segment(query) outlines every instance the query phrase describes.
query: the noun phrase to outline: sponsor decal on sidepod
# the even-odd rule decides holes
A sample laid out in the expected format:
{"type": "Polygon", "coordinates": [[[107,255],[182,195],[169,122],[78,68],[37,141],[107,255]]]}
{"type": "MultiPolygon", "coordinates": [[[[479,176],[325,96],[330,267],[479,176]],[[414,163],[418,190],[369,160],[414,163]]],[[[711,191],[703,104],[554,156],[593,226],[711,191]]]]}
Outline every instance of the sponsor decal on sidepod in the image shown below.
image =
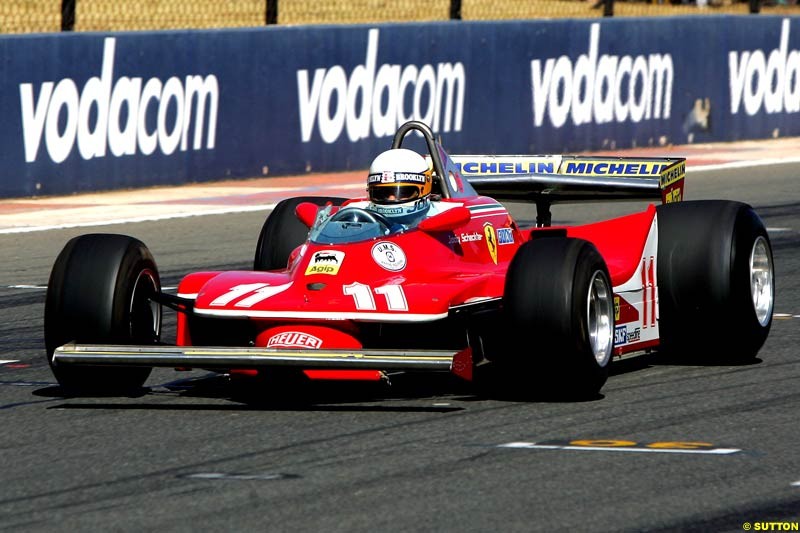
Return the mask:
{"type": "Polygon", "coordinates": [[[511,228],[497,228],[497,239],[499,245],[512,244],[514,243],[514,239],[513,232],[511,228]]]}

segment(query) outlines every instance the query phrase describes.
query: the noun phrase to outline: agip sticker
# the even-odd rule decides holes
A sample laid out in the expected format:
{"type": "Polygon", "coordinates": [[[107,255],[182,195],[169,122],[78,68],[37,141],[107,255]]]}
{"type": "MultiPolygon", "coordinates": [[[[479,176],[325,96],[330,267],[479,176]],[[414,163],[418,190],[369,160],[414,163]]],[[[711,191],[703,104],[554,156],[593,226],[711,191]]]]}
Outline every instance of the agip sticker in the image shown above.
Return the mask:
{"type": "Polygon", "coordinates": [[[406,266],[406,256],[403,250],[394,243],[386,241],[376,243],[372,248],[371,253],[373,259],[378,265],[387,270],[395,272],[403,270],[406,266]]]}
{"type": "Polygon", "coordinates": [[[345,257],[345,252],[334,250],[320,250],[313,254],[304,275],[321,274],[336,275],[345,257]]]}

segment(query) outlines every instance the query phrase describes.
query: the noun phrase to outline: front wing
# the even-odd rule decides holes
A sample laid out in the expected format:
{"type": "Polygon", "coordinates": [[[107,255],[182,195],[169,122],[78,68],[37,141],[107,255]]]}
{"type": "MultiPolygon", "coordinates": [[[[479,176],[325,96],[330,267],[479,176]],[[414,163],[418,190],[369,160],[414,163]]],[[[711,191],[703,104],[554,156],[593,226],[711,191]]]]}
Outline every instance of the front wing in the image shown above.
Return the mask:
{"type": "Polygon", "coordinates": [[[54,349],[53,366],[89,365],[94,366],[129,366],[218,369],[249,369],[282,366],[292,366],[307,369],[357,369],[423,371],[450,371],[465,379],[472,380],[472,356],[469,348],[460,351],[444,350],[417,350],[339,349],[323,350],[222,347],[107,345],[95,345],[70,343],[54,349]]]}

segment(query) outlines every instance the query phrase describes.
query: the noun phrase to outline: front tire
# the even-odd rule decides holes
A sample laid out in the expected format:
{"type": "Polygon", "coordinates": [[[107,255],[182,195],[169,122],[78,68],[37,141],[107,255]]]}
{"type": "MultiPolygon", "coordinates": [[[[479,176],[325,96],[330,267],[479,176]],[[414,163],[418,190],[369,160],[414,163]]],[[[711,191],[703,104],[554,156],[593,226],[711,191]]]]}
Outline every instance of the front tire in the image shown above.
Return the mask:
{"type": "Polygon", "coordinates": [[[60,367],[53,362],[53,353],[56,348],[69,342],[92,344],[128,344],[145,345],[159,343],[161,323],[161,307],[153,300],[160,291],[160,280],[155,262],[149,250],[141,241],[124,235],[104,234],[89,234],[73,238],[64,247],[55,262],[49,279],[45,308],[45,343],[49,365],[60,385],[69,392],[78,394],[130,392],[141,388],[151,372],[151,368],[83,366],[60,367]]]}
{"type": "Polygon", "coordinates": [[[310,229],[300,221],[295,213],[295,209],[300,203],[309,202],[321,206],[330,202],[334,205],[340,205],[347,200],[343,198],[306,196],[285,199],[280,201],[266,219],[259,236],[254,259],[254,270],[261,271],[266,271],[286,268],[291,252],[305,242],[310,229]]]}
{"type": "Polygon", "coordinates": [[[522,394],[528,393],[577,399],[596,397],[606,380],[612,356],[614,329],[613,290],[606,264],[594,245],[585,240],[559,237],[544,237],[522,244],[509,266],[504,293],[505,331],[509,340],[491,359],[495,362],[502,382],[496,384],[522,394]]]}
{"type": "Polygon", "coordinates": [[[766,339],[771,327],[774,298],[774,267],[770,240],[762,220],[749,205],[739,202],[719,200],[705,200],[662,205],[657,208],[659,237],[658,254],[659,320],[661,351],[675,356],[726,363],[740,363],[753,360],[766,339]]]}

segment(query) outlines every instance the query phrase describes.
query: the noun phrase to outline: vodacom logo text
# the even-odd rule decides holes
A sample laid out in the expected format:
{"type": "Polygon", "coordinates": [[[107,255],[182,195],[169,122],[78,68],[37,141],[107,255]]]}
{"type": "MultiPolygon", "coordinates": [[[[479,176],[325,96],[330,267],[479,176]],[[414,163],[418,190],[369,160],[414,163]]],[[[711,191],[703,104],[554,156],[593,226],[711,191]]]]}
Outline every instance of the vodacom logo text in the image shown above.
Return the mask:
{"type": "Polygon", "coordinates": [[[421,65],[379,64],[377,60],[379,35],[379,29],[371,29],[369,33],[365,62],[356,66],[348,75],[341,65],[315,69],[312,80],[308,69],[297,70],[297,76],[302,142],[309,142],[317,123],[321,139],[326,143],[337,142],[344,128],[350,141],[356,141],[370,136],[381,137],[393,135],[398,126],[413,118],[430,124],[434,131],[461,131],[466,80],[464,65],[459,62],[421,65]]]}
{"type": "Polygon", "coordinates": [[[26,163],[37,161],[43,136],[47,154],[56,164],[65,161],[77,143],[79,155],[86,160],[105,157],[108,149],[114,157],[137,154],[150,155],[158,148],[165,155],[170,155],[178,149],[185,152],[189,146],[189,136],[193,129],[192,150],[203,149],[203,134],[205,129],[205,149],[214,149],[215,143],[219,90],[217,78],[213,75],[189,75],[182,79],[174,76],[164,81],[155,77],[147,79],[123,76],[114,80],[115,38],[105,38],[101,75],[88,78],[81,91],[72,78],[64,78],[57,82],[45,80],[37,90],[32,83],[20,83],[20,97],[25,157],[26,163]]]}

